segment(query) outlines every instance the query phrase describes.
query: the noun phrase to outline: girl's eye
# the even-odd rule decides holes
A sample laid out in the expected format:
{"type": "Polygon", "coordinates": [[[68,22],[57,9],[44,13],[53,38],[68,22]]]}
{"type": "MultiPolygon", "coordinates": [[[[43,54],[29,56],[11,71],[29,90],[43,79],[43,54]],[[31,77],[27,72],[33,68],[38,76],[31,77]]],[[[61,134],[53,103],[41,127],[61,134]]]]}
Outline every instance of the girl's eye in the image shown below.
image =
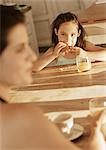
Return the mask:
{"type": "Polygon", "coordinates": [[[75,33],[72,33],[71,35],[72,37],[75,36],[75,33]]]}

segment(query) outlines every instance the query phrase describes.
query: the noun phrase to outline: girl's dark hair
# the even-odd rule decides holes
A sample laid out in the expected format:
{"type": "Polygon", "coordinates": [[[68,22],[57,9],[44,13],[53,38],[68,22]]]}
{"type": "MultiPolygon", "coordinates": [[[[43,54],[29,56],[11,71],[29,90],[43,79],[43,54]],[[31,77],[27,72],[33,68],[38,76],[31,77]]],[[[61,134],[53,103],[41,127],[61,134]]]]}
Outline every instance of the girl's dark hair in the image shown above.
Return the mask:
{"type": "Polygon", "coordinates": [[[56,29],[58,33],[59,28],[62,23],[73,21],[74,22],[78,25],[78,33],[80,29],[81,33],[79,37],[78,36],[76,46],[83,48],[85,47],[85,43],[86,44],[84,39],[86,34],[84,29],[78,20],[77,16],[75,14],[68,12],[67,13],[63,13],[59,14],[53,22],[52,25],[52,35],[51,39],[52,37],[52,42],[53,46],[56,46],[58,42],[58,38],[56,34],[55,33],[55,29],[56,29]]]}
{"type": "Polygon", "coordinates": [[[8,6],[0,5],[0,54],[2,54],[2,53],[6,47],[8,43],[7,38],[7,36],[10,30],[11,29],[18,24],[22,23],[23,24],[25,23],[25,19],[23,14],[18,10],[17,10],[15,6],[8,6]]]}

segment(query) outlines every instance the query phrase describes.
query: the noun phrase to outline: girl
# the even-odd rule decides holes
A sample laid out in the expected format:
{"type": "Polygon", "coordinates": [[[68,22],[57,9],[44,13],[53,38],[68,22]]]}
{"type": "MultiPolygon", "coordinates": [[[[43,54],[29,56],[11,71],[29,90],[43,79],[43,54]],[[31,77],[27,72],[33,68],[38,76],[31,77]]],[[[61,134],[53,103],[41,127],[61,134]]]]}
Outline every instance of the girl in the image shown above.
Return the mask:
{"type": "Polygon", "coordinates": [[[52,26],[52,47],[43,55],[39,58],[34,67],[35,71],[41,70],[42,69],[47,65],[54,60],[55,60],[56,65],[71,64],[75,64],[75,57],[80,54],[80,52],[84,53],[86,55],[87,52],[89,54],[87,55],[93,59],[95,59],[95,54],[96,54],[98,58],[98,55],[103,55],[99,58],[103,57],[102,60],[105,56],[106,52],[104,48],[97,46],[85,40],[85,36],[86,34],[84,29],[78,20],[78,18],[73,14],[69,12],[65,13],[63,13],[57,16],[57,18],[53,21],[52,26]],[[38,67],[39,65],[39,69],[38,67]]]}
{"type": "MultiPolygon", "coordinates": [[[[37,108],[36,104],[32,103],[33,104],[0,104],[0,131],[1,137],[0,148],[8,150],[47,150],[51,149],[60,150],[81,150],[77,146],[65,139],[60,133],[55,126],[48,121],[43,115],[39,108],[37,108]]],[[[33,63],[36,59],[36,57],[31,49],[28,44],[28,38],[24,21],[24,16],[17,10],[13,7],[0,6],[0,11],[2,15],[0,16],[1,20],[0,45],[0,101],[9,101],[9,96],[8,92],[9,92],[11,86],[14,85],[27,84],[32,82],[31,70],[33,63]]],[[[101,150],[105,150],[105,142],[102,134],[100,131],[99,126],[101,125],[100,121],[102,116],[100,115],[97,119],[93,119],[95,127],[93,127],[93,133],[88,144],[88,149],[93,150],[101,150]]]]}

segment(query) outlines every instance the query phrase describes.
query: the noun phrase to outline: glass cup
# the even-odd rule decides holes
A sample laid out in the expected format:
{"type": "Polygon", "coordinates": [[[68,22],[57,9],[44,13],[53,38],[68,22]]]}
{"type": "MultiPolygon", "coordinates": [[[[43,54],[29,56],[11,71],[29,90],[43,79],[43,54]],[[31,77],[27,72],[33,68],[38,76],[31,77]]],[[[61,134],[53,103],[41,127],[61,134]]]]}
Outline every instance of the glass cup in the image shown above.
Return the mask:
{"type": "Polygon", "coordinates": [[[88,57],[87,56],[85,57],[77,56],[76,59],[76,63],[78,72],[80,72],[87,71],[91,69],[91,63],[88,57]]]}
{"type": "MultiPolygon", "coordinates": [[[[103,110],[106,112],[106,102],[106,97],[102,98],[103,99],[99,98],[94,98],[90,100],[89,104],[89,108],[91,116],[94,116],[99,112],[103,110]]],[[[106,140],[106,113],[105,114],[105,115],[102,121],[101,130],[106,140]]]]}

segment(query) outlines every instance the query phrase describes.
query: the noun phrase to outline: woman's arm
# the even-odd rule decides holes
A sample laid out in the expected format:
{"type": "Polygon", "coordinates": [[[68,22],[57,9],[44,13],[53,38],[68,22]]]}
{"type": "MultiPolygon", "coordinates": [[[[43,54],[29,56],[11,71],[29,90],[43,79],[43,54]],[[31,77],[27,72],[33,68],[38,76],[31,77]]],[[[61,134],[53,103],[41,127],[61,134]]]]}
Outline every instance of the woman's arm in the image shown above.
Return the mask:
{"type": "Polygon", "coordinates": [[[39,108],[37,108],[36,103],[30,103],[28,104],[2,104],[0,107],[0,117],[1,121],[0,122],[0,127],[2,136],[1,139],[2,143],[0,142],[1,143],[0,147],[2,147],[2,149],[11,150],[9,149],[14,150],[18,149],[21,150],[80,150],[80,148],[79,148],[65,138],[64,137],[56,127],[56,126],[49,121],[48,120],[47,118],[43,116],[43,114],[39,108]]]}
{"type": "Polygon", "coordinates": [[[104,119],[106,115],[106,111],[100,111],[96,112],[96,113],[93,117],[89,116],[88,118],[91,126],[90,129],[91,129],[91,133],[90,137],[88,141],[88,145],[87,147],[88,149],[86,150],[94,150],[92,149],[97,150],[106,150],[106,142],[104,138],[103,133],[101,131],[101,127],[104,119]]]}
{"type": "MultiPolygon", "coordinates": [[[[12,149],[16,150],[17,149],[23,149],[28,150],[30,149],[39,150],[81,150],[81,149],[71,142],[68,141],[59,131],[54,124],[51,123],[47,118],[43,116],[43,114],[39,108],[37,108],[36,103],[31,103],[27,104],[23,103],[24,104],[2,104],[0,107],[0,117],[1,121],[0,122],[0,126],[2,137],[1,136],[2,143],[0,146],[3,149],[9,150],[12,149]]],[[[93,131],[89,141],[88,142],[88,146],[83,150],[102,150],[106,150],[105,143],[106,144],[100,130],[101,124],[101,113],[99,116],[94,119],[93,117],[93,122],[91,127],[93,131]]]]}

